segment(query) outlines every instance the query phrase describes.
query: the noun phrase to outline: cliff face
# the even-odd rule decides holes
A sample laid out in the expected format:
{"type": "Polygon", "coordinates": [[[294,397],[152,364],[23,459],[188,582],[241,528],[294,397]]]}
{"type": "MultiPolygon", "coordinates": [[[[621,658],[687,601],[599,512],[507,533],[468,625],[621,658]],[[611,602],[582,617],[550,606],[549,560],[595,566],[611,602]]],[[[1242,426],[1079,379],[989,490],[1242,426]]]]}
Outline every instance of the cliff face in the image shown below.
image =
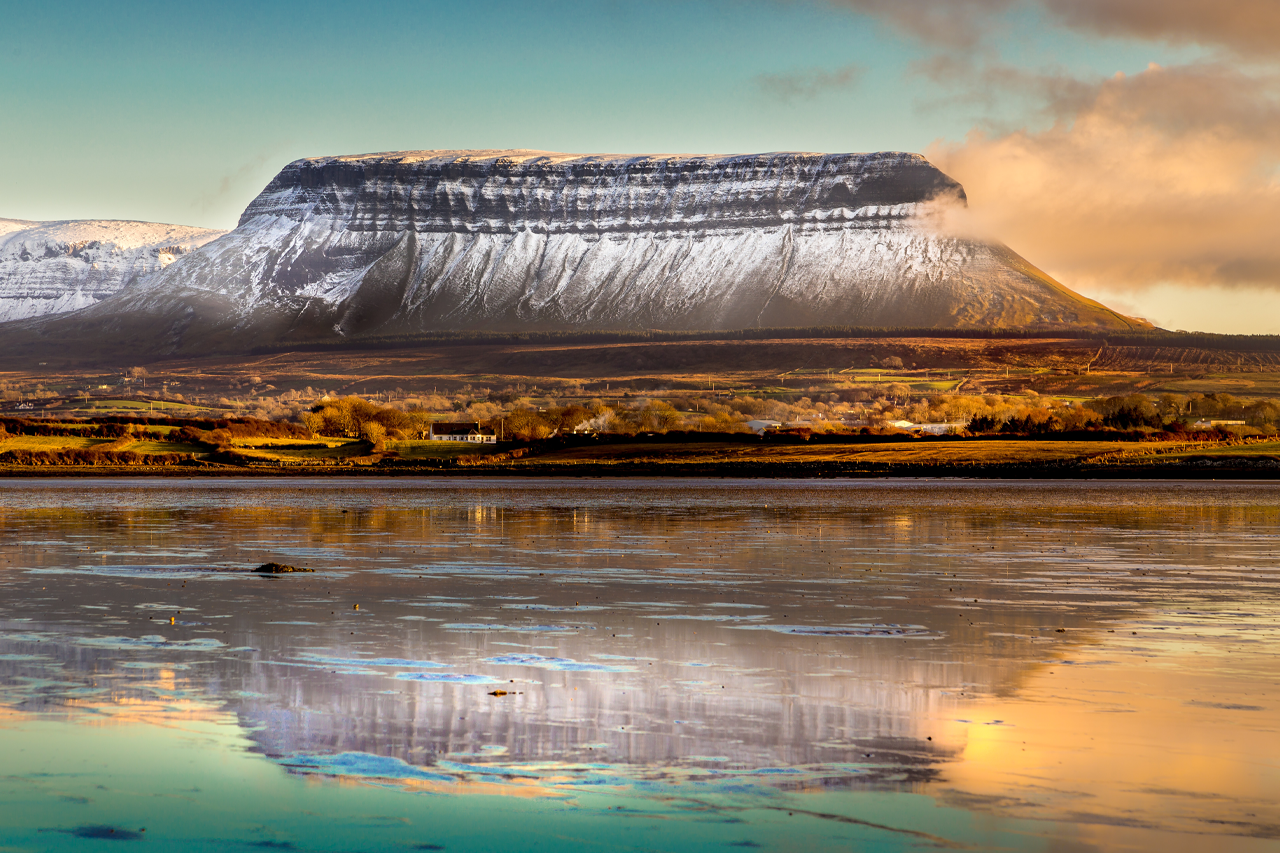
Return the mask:
{"type": "Polygon", "coordinates": [[[181,256],[227,232],[207,229],[126,221],[97,221],[32,222],[0,219],[0,322],[79,310],[103,300],[145,276],[162,269],[181,256]]]}
{"type": "Polygon", "coordinates": [[[939,235],[927,222],[932,202],[964,203],[962,187],[916,154],[785,154],[737,156],[577,156],[521,151],[496,152],[415,152],[301,160],[287,166],[246,209],[237,229],[116,297],[76,316],[78,322],[123,328],[127,317],[148,316],[170,351],[282,340],[465,329],[507,330],[620,328],[727,329],[761,326],[1066,327],[1125,328],[1135,323],[1065,289],[1005,247],[939,235]]]}

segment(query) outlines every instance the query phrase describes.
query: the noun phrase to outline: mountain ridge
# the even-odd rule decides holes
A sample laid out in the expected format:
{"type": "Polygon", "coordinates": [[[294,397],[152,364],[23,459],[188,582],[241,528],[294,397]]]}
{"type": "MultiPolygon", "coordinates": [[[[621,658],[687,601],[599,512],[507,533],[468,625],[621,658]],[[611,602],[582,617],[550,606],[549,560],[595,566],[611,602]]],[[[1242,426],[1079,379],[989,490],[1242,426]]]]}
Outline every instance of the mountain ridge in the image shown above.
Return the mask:
{"type": "Polygon", "coordinates": [[[867,154],[774,153],[746,155],[578,155],[514,150],[401,152],[301,159],[287,165],[246,208],[238,227],[112,298],[76,313],[26,326],[36,336],[107,339],[150,334],[156,353],[245,350],[249,345],[451,330],[710,329],[844,325],[937,328],[1068,328],[1125,329],[1150,327],[1069,290],[1001,244],[946,235],[937,226],[938,206],[966,203],[962,186],[917,154],[890,152],[867,154]]]}
{"type": "Polygon", "coordinates": [[[91,306],[174,262],[179,257],[228,232],[214,229],[124,220],[84,220],[36,221],[0,219],[0,322],[68,312],[91,306]]]}

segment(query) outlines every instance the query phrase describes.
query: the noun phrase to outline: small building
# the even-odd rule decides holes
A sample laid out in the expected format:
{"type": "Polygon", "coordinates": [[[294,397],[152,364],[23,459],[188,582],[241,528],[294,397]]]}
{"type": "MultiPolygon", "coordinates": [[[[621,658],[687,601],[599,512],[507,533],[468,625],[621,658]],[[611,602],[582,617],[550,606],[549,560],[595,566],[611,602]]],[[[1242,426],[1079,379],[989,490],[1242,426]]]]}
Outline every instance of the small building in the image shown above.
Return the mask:
{"type": "Polygon", "coordinates": [[[762,435],[769,430],[782,428],[782,420],[750,420],[746,422],[746,427],[757,435],[762,435]]]}
{"type": "Polygon", "coordinates": [[[1246,425],[1246,420],[1218,419],[1202,419],[1196,421],[1189,426],[1193,429],[1212,429],[1221,426],[1242,426],[1246,425]]]}
{"type": "Polygon", "coordinates": [[[482,429],[478,422],[472,422],[452,423],[441,422],[430,424],[426,440],[437,441],[451,441],[477,443],[497,443],[497,435],[491,430],[482,429]]]}
{"type": "Polygon", "coordinates": [[[915,424],[908,428],[913,432],[931,435],[946,435],[960,432],[967,428],[969,422],[947,422],[943,423],[935,423],[915,424]]]}

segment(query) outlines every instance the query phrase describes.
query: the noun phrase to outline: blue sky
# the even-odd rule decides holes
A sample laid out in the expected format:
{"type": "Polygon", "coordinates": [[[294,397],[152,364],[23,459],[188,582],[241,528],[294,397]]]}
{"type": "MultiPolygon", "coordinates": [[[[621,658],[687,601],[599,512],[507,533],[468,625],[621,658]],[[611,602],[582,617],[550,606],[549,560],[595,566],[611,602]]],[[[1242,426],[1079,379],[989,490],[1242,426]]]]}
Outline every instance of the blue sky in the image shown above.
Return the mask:
{"type": "MultiPolygon", "coordinates": [[[[1195,257],[1171,266],[1110,257],[1074,265],[1070,239],[1052,240],[1054,209],[1036,210],[1035,193],[1002,184],[999,158],[1039,157],[1046,169],[1081,169],[1088,146],[1062,161],[1055,127],[1068,135],[1083,115],[1103,115],[1106,83],[1119,71],[1132,83],[1119,97],[1152,88],[1151,62],[1167,69],[1219,67],[1257,77],[1267,69],[1245,35],[1197,37],[1195,29],[1173,30],[1063,11],[1062,0],[820,0],[482,0],[465,3],[395,0],[371,6],[332,2],[54,2],[6,4],[0,42],[0,147],[9,163],[0,172],[0,217],[28,219],[119,218],[232,228],[241,210],[283,164],[303,156],[409,149],[514,147],[581,152],[926,151],[967,184],[976,209],[990,206],[985,226],[1069,284],[1144,311],[1143,294],[1249,288],[1270,292],[1271,280],[1251,273],[1228,282],[1195,257]],[[1028,218],[1044,227],[1020,233],[1028,218]],[[927,28],[939,14],[947,26],[927,28]]],[[[1097,198],[1072,203],[1083,223],[1097,198]]],[[[1150,0],[1113,0],[1112,6],[1141,6],[1150,0]]],[[[1203,0],[1168,0],[1189,7],[1203,0]]],[[[1229,258],[1208,265],[1225,270],[1229,258]]]]}
{"type": "MultiPolygon", "coordinates": [[[[0,109],[4,149],[23,164],[0,177],[4,216],[33,219],[132,218],[231,228],[243,207],[283,164],[297,157],[401,149],[514,147],[587,152],[693,152],[922,150],[937,138],[961,138],[974,122],[971,109],[945,103],[945,93],[911,71],[929,52],[871,19],[822,3],[559,0],[537,3],[483,0],[469,3],[386,2],[367,12],[346,3],[39,3],[8,11],[0,37],[0,109]]],[[[1100,50],[1085,40],[1046,32],[1034,20],[1013,21],[1015,52],[1104,73],[1141,70],[1152,57],[1139,50],[1100,50]]]]}

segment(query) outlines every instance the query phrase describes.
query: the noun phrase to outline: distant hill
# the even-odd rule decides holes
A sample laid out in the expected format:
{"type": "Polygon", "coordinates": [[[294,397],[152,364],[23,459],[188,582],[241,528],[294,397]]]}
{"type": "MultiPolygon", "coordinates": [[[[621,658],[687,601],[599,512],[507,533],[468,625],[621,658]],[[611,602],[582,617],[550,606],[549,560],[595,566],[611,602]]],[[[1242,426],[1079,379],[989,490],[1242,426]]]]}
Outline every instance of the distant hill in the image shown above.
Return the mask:
{"type": "Polygon", "coordinates": [[[267,344],[451,331],[543,331],[609,329],[729,329],[834,325],[952,329],[974,328],[1131,330],[1151,327],[1068,290],[1005,246],[938,233],[929,214],[940,204],[964,204],[964,189],[919,155],[782,153],[736,156],[583,156],[524,151],[430,151],[309,159],[289,164],[246,209],[236,229],[83,311],[0,331],[31,344],[52,340],[167,355],[242,351],[267,344]]]}
{"type": "Polygon", "coordinates": [[[75,311],[95,304],[154,272],[162,270],[179,257],[226,233],[219,230],[129,221],[94,220],[45,222],[0,219],[0,322],[75,311]]]}

